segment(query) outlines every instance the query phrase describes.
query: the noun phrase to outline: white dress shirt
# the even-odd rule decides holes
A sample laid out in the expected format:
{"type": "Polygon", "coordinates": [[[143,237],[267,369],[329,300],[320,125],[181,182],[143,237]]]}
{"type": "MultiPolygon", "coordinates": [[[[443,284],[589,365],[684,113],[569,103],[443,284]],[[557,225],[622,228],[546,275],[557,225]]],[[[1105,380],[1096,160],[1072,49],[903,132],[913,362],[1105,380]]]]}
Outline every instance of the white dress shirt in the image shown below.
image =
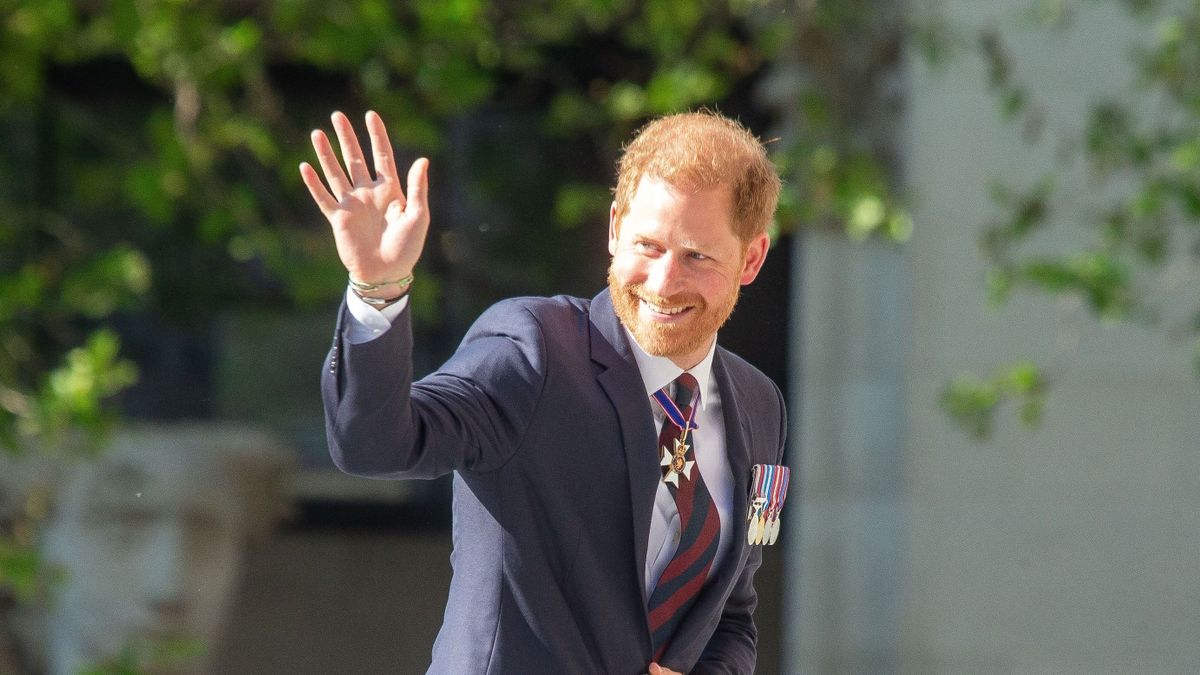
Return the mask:
{"type": "MultiPolygon", "coordinates": [[[[718,568],[728,546],[731,536],[733,493],[733,478],[726,452],[725,429],[719,389],[711,375],[715,346],[715,340],[706,357],[689,371],[698,381],[699,408],[694,414],[698,427],[691,432],[697,465],[720,516],[720,537],[717,551],[709,573],[710,578],[718,568]]],[[[646,598],[650,597],[661,575],[678,548],[681,530],[678,509],[666,483],[659,480],[650,527],[645,568],[646,598]]],[[[625,328],[646,390],[646,400],[654,412],[656,439],[665,418],[665,413],[651,395],[677,378],[684,370],[667,358],[649,355],[638,344],[629,331],[625,328]]],[[[656,457],[661,457],[661,448],[655,448],[656,457]]]]}
{"type": "Polygon", "coordinates": [[[352,344],[359,344],[368,342],[378,337],[388,330],[394,321],[408,304],[409,296],[405,296],[393,304],[381,309],[376,309],[361,299],[351,288],[347,286],[346,297],[347,309],[354,320],[349,322],[347,340],[352,344]]]}
{"type": "MultiPolygon", "coordinates": [[[[697,379],[699,390],[699,408],[695,413],[695,420],[699,426],[691,432],[695,450],[697,465],[720,516],[720,535],[718,547],[709,575],[717,570],[730,541],[732,520],[733,479],[726,451],[725,430],[719,389],[711,374],[715,348],[715,340],[706,357],[696,366],[688,371],[697,379]]],[[[675,502],[665,482],[659,480],[649,533],[645,571],[646,598],[649,598],[660,576],[674,555],[680,539],[680,519],[675,502]]],[[[351,344],[360,344],[374,339],[386,332],[408,303],[408,297],[382,309],[375,309],[347,288],[347,306],[350,316],[347,339],[351,344]]],[[[625,328],[645,388],[646,404],[652,408],[655,422],[655,439],[661,429],[665,414],[651,395],[674,380],[684,371],[668,358],[648,355],[625,328]]],[[[661,448],[648,448],[658,458],[661,454],[661,448]]]]}

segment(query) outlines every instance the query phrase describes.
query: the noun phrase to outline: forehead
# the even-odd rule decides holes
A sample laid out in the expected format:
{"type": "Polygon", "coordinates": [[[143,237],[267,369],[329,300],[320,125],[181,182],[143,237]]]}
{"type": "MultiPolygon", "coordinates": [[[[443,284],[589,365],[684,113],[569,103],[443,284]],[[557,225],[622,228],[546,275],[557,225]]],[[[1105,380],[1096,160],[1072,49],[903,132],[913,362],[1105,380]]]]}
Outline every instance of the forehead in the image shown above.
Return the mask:
{"type": "Polygon", "coordinates": [[[630,225],[631,233],[669,235],[718,244],[735,238],[732,216],[732,190],[726,186],[718,186],[702,189],[690,189],[673,185],[659,178],[648,176],[641,179],[622,220],[622,226],[630,225]]]}

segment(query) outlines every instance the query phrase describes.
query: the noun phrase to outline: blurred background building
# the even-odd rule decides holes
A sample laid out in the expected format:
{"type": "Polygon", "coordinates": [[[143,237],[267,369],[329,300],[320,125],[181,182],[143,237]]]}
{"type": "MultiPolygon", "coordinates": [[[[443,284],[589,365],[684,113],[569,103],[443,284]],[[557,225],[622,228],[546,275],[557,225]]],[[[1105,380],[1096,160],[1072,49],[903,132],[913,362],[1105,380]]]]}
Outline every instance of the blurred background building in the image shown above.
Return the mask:
{"type": "Polygon", "coordinates": [[[802,474],[800,519],[793,519],[789,552],[784,673],[1184,673],[1200,668],[1197,568],[1200,422],[1194,335],[1182,327],[1194,320],[1198,296],[1195,219],[1196,164],[1180,154],[1165,159],[1142,134],[1170,145],[1171,133],[1155,126],[1181,124],[1194,144],[1197,121],[1152,82],[1170,66],[1153,48],[1185,39],[1173,19],[1132,15],[1122,3],[941,2],[917,8],[979,39],[975,53],[947,62],[931,61],[915,41],[905,59],[902,167],[915,229],[904,246],[849,243],[842,237],[806,232],[795,249],[796,293],[801,308],[793,335],[796,446],[802,474]],[[1008,304],[989,306],[989,294],[1007,294],[1002,273],[1014,274],[1016,288],[1072,288],[1078,293],[1014,293],[1008,304]],[[997,405],[998,417],[952,417],[957,396],[997,405]],[[1127,163],[1106,153],[1124,144],[1144,157],[1127,163]],[[1180,175],[1183,195],[1145,175],[1180,175]],[[986,444],[972,443],[954,423],[988,432],[986,444]],[[1040,429],[1030,432],[1018,419],[1041,411],[1040,429]],[[1025,358],[1038,365],[1036,378],[1018,362],[1025,358]],[[1061,271],[1049,268],[1056,255],[1066,261],[1061,271]],[[1105,274],[1124,276],[1108,288],[1105,274]]]}
{"type": "MultiPolygon", "coordinates": [[[[1200,384],[1200,5],[1189,0],[825,1],[548,0],[528,3],[353,0],[247,2],[12,2],[0,23],[0,448],[0,674],[49,670],[54,617],[85,609],[71,582],[88,578],[83,525],[63,526],[73,498],[63,479],[129,456],[129,444],[191,464],[219,449],[252,447],[265,482],[242,507],[259,536],[226,536],[229,508],[190,519],[227,546],[195,596],[127,600],[158,619],[108,638],[93,660],[98,672],[139,672],[168,663],[214,673],[422,672],[440,621],[449,577],[448,483],[370,481],[341,476],[327,462],[317,380],[345,280],[324,225],[294,169],[331,110],[381,112],[401,158],[431,156],[434,226],[413,293],[422,373],[439,365],[483,307],[512,294],[593,294],[603,285],[608,192],[621,143],[650,116],[707,105],[739,118],[768,141],[787,183],[765,273],[746,292],[721,341],[775,378],[791,401],[789,462],[797,471],[780,544],[767,550],[759,577],[760,673],[1176,673],[1200,671],[1198,388],[1200,384]],[[183,620],[203,608],[211,624],[183,620]]],[[[150,548],[137,561],[162,573],[181,539],[155,509],[106,502],[114,519],[92,523],[150,548]]],[[[149,473],[117,469],[115,485],[155,485],[149,473]]],[[[214,468],[207,483],[243,495],[239,482],[214,468]]]]}

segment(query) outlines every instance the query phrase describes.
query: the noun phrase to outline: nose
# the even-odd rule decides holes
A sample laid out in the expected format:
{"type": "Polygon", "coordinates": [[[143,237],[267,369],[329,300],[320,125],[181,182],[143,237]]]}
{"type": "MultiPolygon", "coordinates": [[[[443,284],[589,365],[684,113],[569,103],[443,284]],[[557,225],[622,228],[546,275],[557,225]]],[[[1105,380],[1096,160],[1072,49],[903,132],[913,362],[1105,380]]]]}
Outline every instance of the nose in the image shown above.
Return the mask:
{"type": "Polygon", "coordinates": [[[680,260],[674,253],[668,252],[653,261],[647,273],[644,285],[646,289],[663,298],[669,298],[683,289],[685,282],[686,273],[680,260]]]}

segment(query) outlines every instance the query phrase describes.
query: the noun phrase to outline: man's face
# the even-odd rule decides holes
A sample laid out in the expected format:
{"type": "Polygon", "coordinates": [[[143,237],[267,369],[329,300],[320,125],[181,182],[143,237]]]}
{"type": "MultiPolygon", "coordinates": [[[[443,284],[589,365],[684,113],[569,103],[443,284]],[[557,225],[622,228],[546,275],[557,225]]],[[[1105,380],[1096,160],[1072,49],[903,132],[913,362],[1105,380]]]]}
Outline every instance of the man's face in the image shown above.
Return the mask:
{"type": "MultiPolygon", "coordinates": [[[[179,458],[167,453],[145,453],[142,457],[105,460],[80,472],[67,488],[62,511],[46,531],[46,557],[65,568],[66,576],[51,612],[49,628],[50,673],[74,673],[84,664],[94,665],[130,646],[144,655],[177,642],[198,640],[211,651],[231,598],[241,559],[241,531],[235,510],[236,492],[214,458],[179,458]]],[[[154,666],[153,672],[183,673],[203,670],[203,660],[184,659],[154,666]]]]}
{"type": "Polygon", "coordinates": [[[681,191],[661,180],[649,177],[642,178],[623,218],[617,223],[615,205],[610,213],[609,250],[612,257],[609,273],[609,284],[616,314],[648,354],[668,357],[685,370],[697,364],[706,355],[720,326],[727,320],[736,303],[740,286],[752,282],[762,265],[769,242],[764,233],[744,247],[732,228],[732,194],[726,187],[694,192],[681,191]]]}

